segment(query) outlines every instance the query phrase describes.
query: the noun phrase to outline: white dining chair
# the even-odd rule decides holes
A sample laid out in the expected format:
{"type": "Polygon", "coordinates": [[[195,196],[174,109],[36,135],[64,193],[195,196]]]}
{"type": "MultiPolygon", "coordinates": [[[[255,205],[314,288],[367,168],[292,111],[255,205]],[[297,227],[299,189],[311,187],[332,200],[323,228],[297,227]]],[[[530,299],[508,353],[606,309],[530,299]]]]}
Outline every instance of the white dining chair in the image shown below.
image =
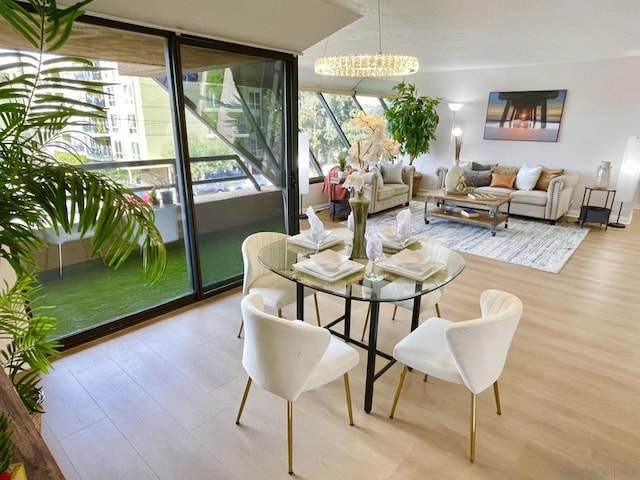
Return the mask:
{"type": "Polygon", "coordinates": [[[353,426],[353,420],[348,372],[358,364],[359,356],[356,350],[331,335],[328,330],[298,320],[290,321],[265,313],[262,298],[256,294],[249,294],[242,299],[241,306],[246,331],[243,349],[242,364],[249,375],[235,422],[239,424],[252,382],[287,401],[288,473],[293,474],[293,402],[304,392],[318,388],[342,376],[344,381],[349,420],[349,424],[353,426]]]}
{"type": "Polygon", "coordinates": [[[454,322],[438,317],[430,318],[403,339],[394,347],[393,357],[404,365],[389,417],[393,419],[408,368],[412,368],[430,376],[454,383],[464,384],[471,391],[470,452],[470,462],[475,461],[476,413],[477,394],[493,385],[497,414],[501,414],[498,384],[515,331],[523,312],[523,305],[521,300],[512,294],[497,290],[485,290],[480,298],[481,317],[473,320],[454,322]]]}
{"type": "MultiPolygon", "coordinates": [[[[243,294],[257,293],[262,296],[265,305],[276,310],[278,317],[282,317],[282,308],[296,302],[296,284],[289,280],[269,270],[258,261],[258,254],[261,249],[277,241],[287,238],[287,234],[276,232],[258,232],[246,237],[241,246],[244,267],[243,294]]],[[[314,290],[304,289],[304,296],[313,295],[318,326],[321,326],[317,295],[314,290]]],[[[237,336],[241,337],[243,329],[242,321],[237,336]]]]}

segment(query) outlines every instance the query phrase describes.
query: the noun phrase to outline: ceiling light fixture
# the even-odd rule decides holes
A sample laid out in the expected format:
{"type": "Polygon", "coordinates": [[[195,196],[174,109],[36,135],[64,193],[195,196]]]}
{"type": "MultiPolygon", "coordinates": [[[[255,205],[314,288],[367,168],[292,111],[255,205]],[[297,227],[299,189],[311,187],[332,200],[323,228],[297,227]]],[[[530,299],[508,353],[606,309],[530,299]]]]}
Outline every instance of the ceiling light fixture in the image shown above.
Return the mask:
{"type": "Polygon", "coordinates": [[[327,76],[356,77],[375,77],[402,76],[416,73],[420,67],[417,58],[412,56],[382,53],[380,0],[378,0],[378,13],[379,53],[375,55],[365,54],[350,54],[335,56],[325,56],[327,42],[323,56],[316,59],[314,69],[317,74],[327,76]]]}

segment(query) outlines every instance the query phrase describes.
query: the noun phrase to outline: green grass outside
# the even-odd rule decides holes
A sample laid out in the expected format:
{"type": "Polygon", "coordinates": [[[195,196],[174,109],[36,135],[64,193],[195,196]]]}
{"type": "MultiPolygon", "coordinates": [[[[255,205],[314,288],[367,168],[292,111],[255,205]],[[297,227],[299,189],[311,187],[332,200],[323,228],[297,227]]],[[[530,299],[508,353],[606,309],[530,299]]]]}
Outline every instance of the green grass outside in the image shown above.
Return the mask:
{"type": "MultiPolygon", "coordinates": [[[[147,284],[143,274],[140,254],[134,254],[117,270],[106,267],[101,260],[93,260],[79,264],[65,266],[63,279],[59,279],[56,271],[43,272],[40,276],[44,292],[43,304],[55,306],[49,313],[56,318],[58,324],[53,338],[58,339],[133,314],[180,297],[192,292],[188,274],[184,245],[180,241],[167,245],[168,260],[167,269],[159,282],[153,285],[147,284]]],[[[241,242],[250,234],[259,231],[283,231],[282,219],[266,219],[261,222],[226,229],[201,236],[199,240],[202,273],[204,285],[219,283],[242,274],[241,242]]]]}

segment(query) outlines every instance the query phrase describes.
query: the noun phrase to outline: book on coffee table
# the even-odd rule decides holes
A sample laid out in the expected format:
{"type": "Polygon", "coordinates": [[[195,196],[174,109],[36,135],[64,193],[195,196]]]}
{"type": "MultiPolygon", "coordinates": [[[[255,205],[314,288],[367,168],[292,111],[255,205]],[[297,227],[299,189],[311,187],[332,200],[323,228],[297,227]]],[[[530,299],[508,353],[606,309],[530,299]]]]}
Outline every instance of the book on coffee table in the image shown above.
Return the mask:
{"type": "Polygon", "coordinates": [[[474,209],[470,208],[462,208],[460,212],[461,215],[468,218],[479,217],[479,213],[474,209]]]}

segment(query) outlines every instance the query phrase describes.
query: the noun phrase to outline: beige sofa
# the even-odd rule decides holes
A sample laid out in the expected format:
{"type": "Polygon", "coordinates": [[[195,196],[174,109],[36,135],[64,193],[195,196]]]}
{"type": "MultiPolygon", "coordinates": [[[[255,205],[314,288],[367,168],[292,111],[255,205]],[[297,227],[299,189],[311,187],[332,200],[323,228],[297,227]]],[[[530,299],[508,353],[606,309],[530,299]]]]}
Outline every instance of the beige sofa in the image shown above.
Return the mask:
{"type": "MultiPolygon", "coordinates": [[[[541,190],[519,190],[500,187],[484,186],[476,187],[476,191],[481,192],[506,195],[511,195],[510,214],[518,215],[548,220],[553,224],[560,218],[567,213],[571,205],[573,190],[579,179],[578,173],[566,172],[550,180],[547,191],[541,190]]],[[[437,170],[437,189],[443,188],[446,174],[448,169],[440,166],[437,170]]]]}
{"type": "Polygon", "coordinates": [[[368,215],[374,214],[381,211],[403,205],[408,205],[412,197],[413,189],[413,179],[415,171],[415,166],[407,166],[397,165],[394,167],[401,171],[401,182],[396,182],[399,180],[398,175],[389,174],[385,175],[385,167],[381,167],[381,172],[368,172],[365,177],[364,195],[369,199],[370,203],[368,211],[368,215]]]}

